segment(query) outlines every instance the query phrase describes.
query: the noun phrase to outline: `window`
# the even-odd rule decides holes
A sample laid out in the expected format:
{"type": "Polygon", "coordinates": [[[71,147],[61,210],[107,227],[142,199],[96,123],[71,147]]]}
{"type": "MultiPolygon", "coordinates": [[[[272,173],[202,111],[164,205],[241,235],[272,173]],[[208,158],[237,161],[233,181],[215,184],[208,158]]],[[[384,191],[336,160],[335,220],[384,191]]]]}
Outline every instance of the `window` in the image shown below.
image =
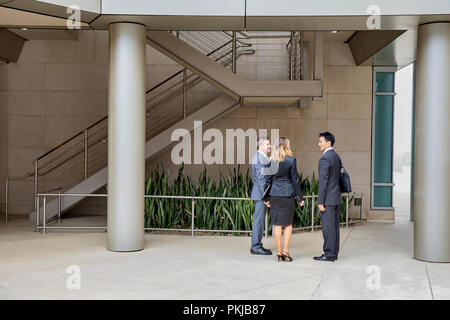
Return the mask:
{"type": "Polygon", "coordinates": [[[371,184],[371,209],[392,210],[393,208],[393,144],[394,102],[395,74],[396,68],[374,67],[373,78],[373,96],[372,119],[373,123],[372,128],[372,161],[371,184]]]}

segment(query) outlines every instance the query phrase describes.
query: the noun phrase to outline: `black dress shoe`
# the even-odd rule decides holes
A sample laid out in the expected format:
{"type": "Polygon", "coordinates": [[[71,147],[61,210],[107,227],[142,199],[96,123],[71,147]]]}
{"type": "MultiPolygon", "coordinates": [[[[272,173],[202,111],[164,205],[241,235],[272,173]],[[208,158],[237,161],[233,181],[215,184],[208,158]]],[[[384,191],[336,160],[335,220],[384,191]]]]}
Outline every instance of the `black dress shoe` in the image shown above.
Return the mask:
{"type": "Polygon", "coordinates": [[[261,248],[262,249],[258,249],[256,250],[250,249],[250,253],[252,254],[261,255],[272,255],[272,252],[271,251],[267,249],[261,248]]]}
{"type": "Polygon", "coordinates": [[[269,254],[270,255],[272,255],[272,251],[269,249],[267,249],[263,247],[262,250],[263,250],[269,254]]]}
{"type": "Polygon", "coordinates": [[[328,257],[324,255],[321,256],[312,258],[315,260],[320,261],[328,261],[333,262],[337,259],[333,257],[328,257]]]}

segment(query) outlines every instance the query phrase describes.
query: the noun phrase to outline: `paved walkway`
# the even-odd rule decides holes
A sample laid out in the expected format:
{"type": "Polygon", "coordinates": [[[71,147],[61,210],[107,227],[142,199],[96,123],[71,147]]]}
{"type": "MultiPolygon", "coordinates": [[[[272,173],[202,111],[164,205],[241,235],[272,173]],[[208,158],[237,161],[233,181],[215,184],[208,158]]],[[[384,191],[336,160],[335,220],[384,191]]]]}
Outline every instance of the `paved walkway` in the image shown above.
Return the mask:
{"type": "MultiPolygon", "coordinates": [[[[54,231],[45,235],[34,232],[32,222],[24,220],[12,220],[9,224],[0,223],[0,299],[346,299],[450,299],[450,264],[431,264],[412,259],[413,225],[409,221],[398,222],[394,224],[370,222],[341,230],[341,251],[338,262],[315,262],[312,257],[321,253],[322,236],[320,231],[293,234],[291,253],[295,261],[291,263],[278,263],[275,256],[254,256],[249,253],[250,238],[227,236],[189,236],[146,234],[145,250],[133,253],[114,253],[106,250],[106,232],[84,233],[66,233],[54,231]],[[66,285],[69,275],[66,269],[71,265],[78,265],[81,271],[81,290],[69,290],[66,285]],[[367,272],[369,266],[380,271],[380,288],[376,289],[371,286],[374,275],[367,272]]],[[[105,225],[104,217],[66,219],[65,225],[84,223],[91,225],[105,225]]],[[[263,241],[266,247],[275,249],[273,237],[263,241]]]]}

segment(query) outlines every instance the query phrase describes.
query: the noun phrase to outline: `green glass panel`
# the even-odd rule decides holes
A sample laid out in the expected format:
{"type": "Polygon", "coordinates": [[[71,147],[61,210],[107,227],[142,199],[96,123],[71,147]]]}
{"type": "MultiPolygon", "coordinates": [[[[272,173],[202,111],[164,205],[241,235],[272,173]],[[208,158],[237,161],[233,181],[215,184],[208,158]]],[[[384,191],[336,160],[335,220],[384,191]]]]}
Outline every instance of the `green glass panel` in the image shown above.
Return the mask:
{"type": "Polygon", "coordinates": [[[385,187],[377,186],[375,187],[374,188],[374,206],[377,207],[392,207],[392,187],[385,187]]]}
{"type": "Polygon", "coordinates": [[[376,92],[394,92],[394,73],[392,72],[377,72],[376,75],[376,92]]]}
{"type": "Polygon", "coordinates": [[[374,146],[374,183],[392,183],[392,159],[393,137],[393,96],[377,96],[376,99],[375,111],[374,146]]]}

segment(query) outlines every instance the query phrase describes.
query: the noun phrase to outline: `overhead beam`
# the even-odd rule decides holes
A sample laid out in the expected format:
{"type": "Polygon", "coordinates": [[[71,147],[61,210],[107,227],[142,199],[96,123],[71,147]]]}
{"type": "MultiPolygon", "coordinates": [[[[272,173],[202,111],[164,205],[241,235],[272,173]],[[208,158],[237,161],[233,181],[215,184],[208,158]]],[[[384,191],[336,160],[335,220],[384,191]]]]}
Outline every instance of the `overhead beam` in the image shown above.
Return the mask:
{"type": "Polygon", "coordinates": [[[354,59],[356,65],[361,65],[365,61],[369,59],[382,49],[388,45],[407,30],[365,30],[363,31],[357,31],[347,42],[349,46],[354,59]]]}
{"type": "Polygon", "coordinates": [[[256,103],[260,104],[265,101],[271,101],[272,104],[278,101],[284,105],[289,105],[302,97],[322,97],[323,88],[322,80],[302,80],[290,81],[286,80],[276,81],[254,81],[244,80],[209,57],[206,56],[185,42],[165,31],[149,31],[147,34],[147,43],[154,48],[184,66],[224,92],[234,100],[240,100],[242,104],[256,103]]]}

